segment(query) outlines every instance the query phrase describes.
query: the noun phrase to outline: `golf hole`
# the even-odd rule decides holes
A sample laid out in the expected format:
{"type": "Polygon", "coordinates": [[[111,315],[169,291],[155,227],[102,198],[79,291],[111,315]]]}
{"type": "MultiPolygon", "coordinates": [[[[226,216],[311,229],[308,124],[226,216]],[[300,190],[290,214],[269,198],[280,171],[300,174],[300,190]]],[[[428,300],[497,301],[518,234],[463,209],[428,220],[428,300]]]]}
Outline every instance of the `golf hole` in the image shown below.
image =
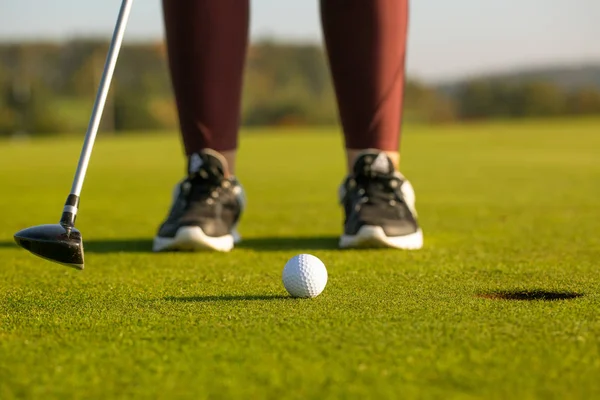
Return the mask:
{"type": "Polygon", "coordinates": [[[504,291],[497,291],[479,294],[478,297],[495,300],[506,300],[529,301],[549,301],[568,300],[578,298],[584,295],[581,293],[566,291],[527,290],[506,290],[504,291]]]}

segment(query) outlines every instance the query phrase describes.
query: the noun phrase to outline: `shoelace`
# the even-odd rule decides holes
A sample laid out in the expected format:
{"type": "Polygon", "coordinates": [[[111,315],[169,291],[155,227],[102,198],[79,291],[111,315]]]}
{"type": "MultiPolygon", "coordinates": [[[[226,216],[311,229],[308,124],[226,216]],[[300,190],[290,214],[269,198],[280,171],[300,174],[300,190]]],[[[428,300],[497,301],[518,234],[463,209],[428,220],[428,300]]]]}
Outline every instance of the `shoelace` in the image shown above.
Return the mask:
{"type": "MultiPolygon", "coordinates": [[[[401,185],[400,180],[396,177],[389,177],[379,175],[361,179],[351,178],[349,191],[357,192],[360,197],[360,201],[355,205],[357,212],[362,205],[369,202],[383,202],[393,206],[397,205],[399,203],[404,203],[404,199],[398,190],[401,185]]],[[[403,217],[405,213],[405,207],[399,207],[400,216],[403,217]]]]}
{"type": "Polygon", "coordinates": [[[231,183],[229,180],[225,179],[218,181],[204,171],[200,171],[194,177],[190,178],[184,182],[183,187],[186,204],[187,206],[192,202],[204,202],[210,205],[214,203],[219,198],[222,193],[223,189],[231,187],[231,183]]]}

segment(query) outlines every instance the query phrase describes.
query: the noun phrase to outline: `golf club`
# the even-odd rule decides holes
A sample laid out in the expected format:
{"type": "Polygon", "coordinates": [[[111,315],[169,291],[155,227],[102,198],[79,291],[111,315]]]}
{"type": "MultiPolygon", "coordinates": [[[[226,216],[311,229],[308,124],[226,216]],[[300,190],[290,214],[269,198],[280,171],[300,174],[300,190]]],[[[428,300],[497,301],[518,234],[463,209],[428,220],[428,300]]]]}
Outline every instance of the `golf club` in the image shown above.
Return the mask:
{"type": "Polygon", "coordinates": [[[45,259],[80,270],[84,269],[84,253],[81,233],[74,226],[78,210],[80,195],[99,125],[125,31],[133,0],[123,0],[121,6],[106,60],[102,77],[95,101],[76,172],[70,193],[67,198],[59,223],[35,226],[21,230],[14,235],[16,243],[33,254],[45,259]]]}

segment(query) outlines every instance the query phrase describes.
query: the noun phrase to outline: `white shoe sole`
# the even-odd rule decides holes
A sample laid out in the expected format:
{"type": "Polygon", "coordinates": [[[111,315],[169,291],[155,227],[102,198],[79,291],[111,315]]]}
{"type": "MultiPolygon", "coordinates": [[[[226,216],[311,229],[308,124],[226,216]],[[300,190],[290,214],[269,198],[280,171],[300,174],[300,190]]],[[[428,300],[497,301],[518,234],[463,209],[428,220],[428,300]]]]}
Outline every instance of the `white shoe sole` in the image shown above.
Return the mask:
{"type": "Polygon", "coordinates": [[[196,226],[180,227],[174,238],[163,237],[155,236],[153,243],[153,252],[178,251],[195,251],[210,250],[214,251],[227,252],[233,249],[235,243],[240,242],[240,237],[235,229],[230,234],[219,237],[211,237],[206,235],[200,227],[196,226]]]}
{"type": "Polygon", "coordinates": [[[339,243],[339,247],[344,248],[394,248],[408,250],[416,250],[422,248],[423,244],[423,234],[421,229],[412,234],[394,237],[388,237],[380,226],[364,226],[359,229],[356,235],[342,235],[339,243]]]}

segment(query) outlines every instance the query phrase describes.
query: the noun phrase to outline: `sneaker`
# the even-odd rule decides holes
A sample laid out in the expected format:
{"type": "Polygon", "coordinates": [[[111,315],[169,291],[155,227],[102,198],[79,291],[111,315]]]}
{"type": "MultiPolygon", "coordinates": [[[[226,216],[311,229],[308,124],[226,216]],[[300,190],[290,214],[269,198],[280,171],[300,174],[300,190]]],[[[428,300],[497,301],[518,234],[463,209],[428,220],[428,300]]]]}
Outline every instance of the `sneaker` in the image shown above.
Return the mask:
{"type": "Polygon", "coordinates": [[[190,251],[203,250],[230,251],[240,239],[236,229],[244,207],[245,199],[242,187],[235,178],[225,178],[226,160],[218,153],[211,150],[204,150],[190,156],[188,163],[188,176],[176,186],[173,195],[173,202],[168,216],[159,229],[153,243],[153,250],[157,252],[162,251],[190,251]]]}
{"type": "Polygon", "coordinates": [[[340,237],[339,247],[344,248],[381,247],[389,247],[401,249],[420,249],[423,244],[423,235],[417,221],[417,213],[415,207],[415,195],[412,186],[400,173],[396,171],[391,160],[385,153],[374,150],[367,150],[358,157],[353,167],[353,173],[347,177],[340,187],[339,197],[345,211],[344,234],[340,237]]]}

